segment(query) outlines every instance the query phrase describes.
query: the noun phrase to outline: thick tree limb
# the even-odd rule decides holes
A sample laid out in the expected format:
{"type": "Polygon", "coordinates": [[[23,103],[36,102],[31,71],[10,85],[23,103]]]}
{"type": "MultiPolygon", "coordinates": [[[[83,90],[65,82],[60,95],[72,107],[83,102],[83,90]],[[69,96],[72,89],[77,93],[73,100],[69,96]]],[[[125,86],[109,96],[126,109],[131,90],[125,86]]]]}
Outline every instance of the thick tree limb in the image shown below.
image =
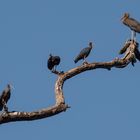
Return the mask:
{"type": "Polygon", "coordinates": [[[51,107],[49,108],[43,109],[33,112],[20,112],[12,111],[14,112],[5,113],[1,114],[0,119],[0,124],[11,122],[20,121],[28,121],[41,119],[53,116],[61,112],[66,111],[66,110],[68,107],[68,105],[63,104],[59,104],[61,105],[51,107]]]}
{"type": "Polygon", "coordinates": [[[66,111],[67,108],[69,108],[68,105],[65,104],[65,101],[63,93],[63,86],[65,81],[81,73],[89,70],[93,70],[99,68],[110,70],[114,67],[117,68],[123,68],[127,66],[130,62],[132,62],[135,56],[135,49],[137,49],[136,44],[133,40],[128,48],[127,50],[126,48],[125,56],[122,58],[116,58],[113,60],[109,62],[99,62],[87,63],[72,69],[66,72],[59,72],[55,71],[54,73],[58,75],[58,77],[55,84],[55,90],[56,100],[56,104],[53,106],[49,108],[41,109],[37,111],[31,112],[18,112],[20,111],[3,112],[0,116],[0,124],[9,123],[7,122],[24,121],[28,121],[40,119],[50,117],[62,112],[66,111]]]}

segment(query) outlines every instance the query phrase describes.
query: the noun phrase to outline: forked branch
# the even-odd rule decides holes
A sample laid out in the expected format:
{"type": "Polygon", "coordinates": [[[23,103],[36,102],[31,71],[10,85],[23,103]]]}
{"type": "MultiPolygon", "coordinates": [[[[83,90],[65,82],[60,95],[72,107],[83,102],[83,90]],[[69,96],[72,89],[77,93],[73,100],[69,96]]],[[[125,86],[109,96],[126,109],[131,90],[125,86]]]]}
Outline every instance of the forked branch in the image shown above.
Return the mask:
{"type": "Polygon", "coordinates": [[[135,52],[139,51],[138,50],[137,45],[135,41],[131,41],[130,45],[128,46],[124,52],[125,52],[125,56],[122,58],[115,58],[114,60],[107,62],[99,62],[87,63],[77,67],[69,70],[66,72],[55,72],[55,73],[58,77],[55,84],[55,92],[56,102],[54,106],[36,111],[30,112],[11,111],[1,113],[0,118],[0,124],[9,123],[7,122],[24,121],[29,121],[34,120],[41,119],[53,116],[62,112],[66,111],[69,107],[65,102],[63,91],[63,86],[65,81],[83,72],[85,72],[89,70],[93,70],[96,69],[101,68],[109,70],[114,67],[117,68],[123,68],[127,66],[130,63],[135,63],[136,61],[134,62],[135,56],[135,52]]]}

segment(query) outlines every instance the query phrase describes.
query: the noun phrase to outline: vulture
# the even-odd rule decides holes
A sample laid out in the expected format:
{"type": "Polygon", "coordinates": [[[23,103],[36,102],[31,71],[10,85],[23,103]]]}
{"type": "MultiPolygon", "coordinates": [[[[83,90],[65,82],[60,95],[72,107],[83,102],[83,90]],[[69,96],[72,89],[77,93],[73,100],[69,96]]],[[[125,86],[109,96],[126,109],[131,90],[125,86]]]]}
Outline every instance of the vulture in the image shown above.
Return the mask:
{"type": "Polygon", "coordinates": [[[90,42],[88,47],[82,49],[75,59],[74,60],[75,64],[76,63],[80,60],[83,59],[84,63],[86,62],[86,56],[87,58],[90,53],[92,48],[93,48],[92,43],[93,42],[90,42]]]}
{"type": "Polygon", "coordinates": [[[60,61],[61,60],[59,56],[53,56],[50,54],[47,64],[49,70],[53,71],[57,71],[56,70],[57,65],[59,65],[60,61]]]}
{"type": "Polygon", "coordinates": [[[134,63],[136,63],[138,59],[140,62],[140,52],[138,48],[139,47],[139,43],[133,40],[130,39],[126,41],[123,47],[119,52],[119,54],[124,54],[125,53],[124,59],[128,57],[130,54],[132,57],[130,59],[132,65],[134,66],[134,63]],[[135,46],[134,47],[132,46],[131,45],[132,42],[135,46]]]}

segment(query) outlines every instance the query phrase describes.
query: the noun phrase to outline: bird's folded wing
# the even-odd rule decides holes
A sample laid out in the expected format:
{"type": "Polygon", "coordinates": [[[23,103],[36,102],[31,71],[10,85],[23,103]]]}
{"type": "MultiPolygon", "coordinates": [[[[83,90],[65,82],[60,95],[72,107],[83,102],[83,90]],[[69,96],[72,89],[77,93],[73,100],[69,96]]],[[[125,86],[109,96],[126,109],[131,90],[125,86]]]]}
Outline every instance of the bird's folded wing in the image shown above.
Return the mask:
{"type": "Polygon", "coordinates": [[[125,53],[127,49],[130,45],[130,42],[126,42],[128,43],[125,43],[124,47],[119,51],[119,54],[121,54],[125,53]]]}
{"type": "Polygon", "coordinates": [[[140,22],[139,22],[136,20],[132,18],[130,18],[129,22],[129,26],[135,31],[140,32],[140,22]]]}
{"type": "Polygon", "coordinates": [[[135,50],[135,54],[136,58],[140,61],[140,53],[137,47],[135,50]]]}

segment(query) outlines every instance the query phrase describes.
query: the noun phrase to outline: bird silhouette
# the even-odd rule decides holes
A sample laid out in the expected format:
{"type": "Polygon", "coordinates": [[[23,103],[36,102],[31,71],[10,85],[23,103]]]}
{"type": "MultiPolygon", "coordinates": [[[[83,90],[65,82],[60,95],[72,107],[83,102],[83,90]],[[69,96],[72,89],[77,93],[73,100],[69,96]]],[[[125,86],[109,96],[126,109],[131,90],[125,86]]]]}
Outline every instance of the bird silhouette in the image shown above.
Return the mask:
{"type": "Polygon", "coordinates": [[[51,72],[56,71],[57,64],[58,66],[61,60],[59,56],[53,56],[50,54],[47,64],[49,70],[53,71],[51,72]]]}
{"type": "Polygon", "coordinates": [[[11,87],[9,83],[6,88],[2,93],[0,97],[0,111],[2,111],[4,109],[5,112],[9,112],[8,111],[7,103],[10,98],[11,94],[11,87]]]}
{"type": "Polygon", "coordinates": [[[84,63],[83,61],[83,65],[85,63],[87,63],[86,58],[86,56],[87,58],[90,53],[92,48],[93,48],[92,43],[93,42],[90,42],[88,47],[82,49],[80,52],[74,60],[75,64],[76,63],[80,60],[83,59],[84,63]]]}
{"type": "Polygon", "coordinates": [[[124,25],[128,26],[132,31],[131,39],[133,40],[136,39],[136,32],[139,33],[140,33],[140,22],[135,19],[130,17],[129,13],[124,13],[123,17],[121,18],[121,22],[122,21],[124,25]]]}

